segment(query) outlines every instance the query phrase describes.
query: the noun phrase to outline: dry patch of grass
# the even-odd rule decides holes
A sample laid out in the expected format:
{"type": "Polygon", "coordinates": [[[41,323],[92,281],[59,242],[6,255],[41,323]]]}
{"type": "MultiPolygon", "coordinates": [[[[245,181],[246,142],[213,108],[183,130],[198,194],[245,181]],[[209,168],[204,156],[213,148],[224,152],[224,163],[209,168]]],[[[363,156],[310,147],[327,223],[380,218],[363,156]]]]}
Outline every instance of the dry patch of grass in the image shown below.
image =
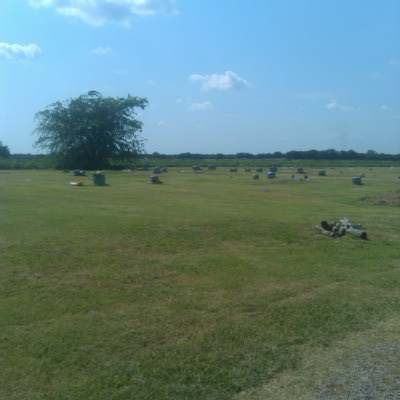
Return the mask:
{"type": "Polygon", "coordinates": [[[363,197],[362,200],[374,205],[383,205],[396,206],[400,206],[400,190],[397,190],[397,191],[389,193],[385,193],[385,194],[363,197]]]}
{"type": "Polygon", "coordinates": [[[387,320],[380,323],[373,329],[350,335],[342,340],[331,343],[328,347],[312,348],[305,346],[301,363],[294,369],[279,374],[262,386],[249,391],[243,392],[233,398],[237,400],[288,400],[293,399],[300,400],[387,399],[398,398],[400,391],[400,318],[396,317],[387,320]]]}

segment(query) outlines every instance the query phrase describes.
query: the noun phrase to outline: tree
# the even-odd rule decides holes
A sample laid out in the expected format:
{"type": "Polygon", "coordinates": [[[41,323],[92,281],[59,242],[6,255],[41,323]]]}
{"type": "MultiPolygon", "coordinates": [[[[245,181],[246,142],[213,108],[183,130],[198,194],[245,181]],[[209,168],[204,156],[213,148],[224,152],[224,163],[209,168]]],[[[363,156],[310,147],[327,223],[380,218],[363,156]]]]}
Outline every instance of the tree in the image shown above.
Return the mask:
{"type": "Polygon", "coordinates": [[[39,136],[35,145],[47,150],[58,158],[60,167],[69,168],[100,169],[109,167],[112,160],[129,160],[138,155],[143,150],[143,141],[139,135],[142,130],[143,123],[136,119],[136,108],[144,109],[148,103],[147,99],[128,95],[126,98],[103,97],[99,92],[91,91],[86,94],[63,102],[58,101],[36,114],[37,126],[34,132],[39,136]]]}
{"type": "Polygon", "coordinates": [[[2,157],[6,158],[10,157],[10,152],[8,146],[4,145],[3,144],[0,140],[0,157],[2,157]]]}

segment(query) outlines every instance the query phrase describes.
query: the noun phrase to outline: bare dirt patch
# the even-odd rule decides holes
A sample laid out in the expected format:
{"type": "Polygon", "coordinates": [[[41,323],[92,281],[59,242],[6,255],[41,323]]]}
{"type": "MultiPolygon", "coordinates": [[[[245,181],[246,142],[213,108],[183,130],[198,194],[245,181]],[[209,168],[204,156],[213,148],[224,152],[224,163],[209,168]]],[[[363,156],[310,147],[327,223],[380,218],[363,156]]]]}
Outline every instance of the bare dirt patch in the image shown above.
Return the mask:
{"type": "Polygon", "coordinates": [[[400,206],[400,190],[391,193],[387,193],[379,195],[373,196],[363,197],[361,200],[374,205],[383,205],[396,206],[400,206]]]}

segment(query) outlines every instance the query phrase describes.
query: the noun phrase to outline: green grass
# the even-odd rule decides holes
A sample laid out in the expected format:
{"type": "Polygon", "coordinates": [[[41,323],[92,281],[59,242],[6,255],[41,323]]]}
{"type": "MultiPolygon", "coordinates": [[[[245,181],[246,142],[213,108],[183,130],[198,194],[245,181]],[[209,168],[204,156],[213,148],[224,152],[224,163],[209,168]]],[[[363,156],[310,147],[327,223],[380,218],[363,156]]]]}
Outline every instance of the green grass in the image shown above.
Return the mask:
{"type": "Polygon", "coordinates": [[[309,171],[311,182],[295,182],[290,179],[291,171],[281,171],[276,181],[253,181],[247,173],[232,174],[222,169],[201,174],[179,168],[162,175],[163,185],[149,185],[146,172],[107,172],[108,187],[94,187],[88,178],[85,187],[72,187],[68,184],[73,178],[59,171],[0,171],[0,372],[0,399],[54,400],[229,399],[265,384],[280,374],[301,368],[304,356],[314,349],[330,348],[343,339],[367,330],[400,314],[400,207],[373,205],[362,199],[399,189],[400,168],[328,168],[328,177],[317,177],[317,171],[309,171]],[[313,227],[322,219],[336,218],[346,216],[366,226],[371,240],[363,241],[350,237],[334,240],[318,234],[313,227]],[[365,186],[352,186],[350,176],[366,171],[365,186]]]}

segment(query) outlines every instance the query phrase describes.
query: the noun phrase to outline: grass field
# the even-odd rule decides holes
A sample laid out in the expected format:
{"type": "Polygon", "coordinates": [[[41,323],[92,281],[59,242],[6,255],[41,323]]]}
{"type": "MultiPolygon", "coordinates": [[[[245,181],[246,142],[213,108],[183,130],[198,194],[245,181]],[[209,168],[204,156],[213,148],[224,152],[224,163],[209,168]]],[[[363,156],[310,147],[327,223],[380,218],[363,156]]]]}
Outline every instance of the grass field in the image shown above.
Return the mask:
{"type": "Polygon", "coordinates": [[[163,185],[149,185],[146,172],[111,172],[106,175],[110,186],[94,187],[88,177],[85,187],[70,187],[72,176],[54,171],[0,171],[0,325],[0,400],[81,400],[283,399],[312,399],[316,373],[324,381],[339,360],[351,353],[352,348],[372,340],[398,342],[400,338],[400,206],[375,205],[365,199],[399,190],[400,168],[328,168],[328,177],[318,177],[315,171],[309,171],[310,182],[295,182],[290,179],[291,170],[281,171],[275,181],[254,181],[244,171],[234,174],[222,169],[201,174],[175,169],[162,175],[163,185]],[[319,221],[343,216],[363,224],[369,233],[369,242],[350,237],[331,239],[319,234],[314,227],[319,221]],[[367,175],[364,186],[352,186],[350,176],[363,172],[367,175]]]}

